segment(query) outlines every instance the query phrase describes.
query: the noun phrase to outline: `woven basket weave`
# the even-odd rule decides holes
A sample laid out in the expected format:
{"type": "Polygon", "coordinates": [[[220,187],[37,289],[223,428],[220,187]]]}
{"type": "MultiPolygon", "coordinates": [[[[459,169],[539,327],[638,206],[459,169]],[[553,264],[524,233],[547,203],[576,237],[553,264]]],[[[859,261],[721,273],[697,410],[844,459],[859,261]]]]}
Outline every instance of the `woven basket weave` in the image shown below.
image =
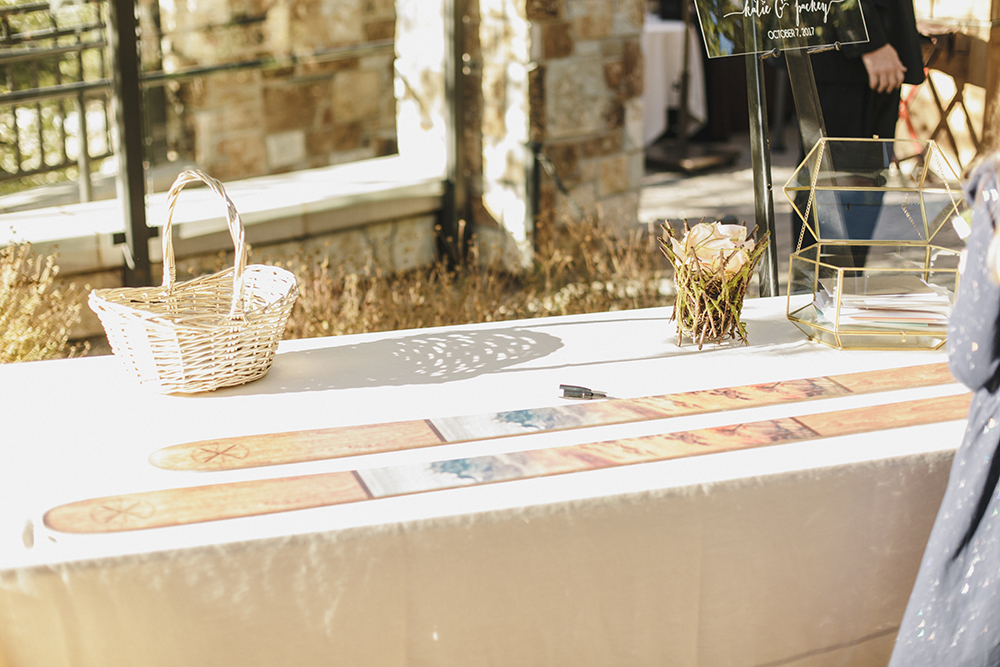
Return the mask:
{"type": "Polygon", "coordinates": [[[246,383],[260,378],[267,373],[298,293],[295,275],[278,267],[259,265],[248,266],[244,230],[238,212],[220,182],[196,170],[188,170],[179,175],[168,194],[168,217],[162,232],[163,278],[161,287],[117,288],[94,290],[89,297],[89,304],[99,317],[114,353],[141,384],[161,393],[195,393],[246,383]],[[214,274],[176,283],[172,232],[172,219],[178,195],[185,185],[199,181],[208,185],[226,203],[228,227],[235,246],[235,267],[214,274]]]}

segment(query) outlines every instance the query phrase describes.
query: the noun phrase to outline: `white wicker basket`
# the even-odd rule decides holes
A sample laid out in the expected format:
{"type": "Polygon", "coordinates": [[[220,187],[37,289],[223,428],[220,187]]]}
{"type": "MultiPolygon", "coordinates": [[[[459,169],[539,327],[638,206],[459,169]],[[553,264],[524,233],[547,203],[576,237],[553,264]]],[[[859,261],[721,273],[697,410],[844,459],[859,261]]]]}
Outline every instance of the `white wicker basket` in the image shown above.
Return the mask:
{"type": "Polygon", "coordinates": [[[99,316],[114,353],[141,384],[161,393],[195,393],[246,383],[260,378],[267,373],[298,293],[295,275],[279,267],[259,265],[246,266],[247,254],[243,227],[238,212],[220,182],[196,170],[187,170],[177,177],[168,194],[168,217],[162,232],[163,278],[161,287],[116,288],[95,290],[89,295],[89,305],[99,316]],[[186,184],[202,181],[225,201],[229,228],[235,247],[235,266],[218,273],[183,282],[176,282],[172,232],[172,219],[178,195],[186,184]]]}

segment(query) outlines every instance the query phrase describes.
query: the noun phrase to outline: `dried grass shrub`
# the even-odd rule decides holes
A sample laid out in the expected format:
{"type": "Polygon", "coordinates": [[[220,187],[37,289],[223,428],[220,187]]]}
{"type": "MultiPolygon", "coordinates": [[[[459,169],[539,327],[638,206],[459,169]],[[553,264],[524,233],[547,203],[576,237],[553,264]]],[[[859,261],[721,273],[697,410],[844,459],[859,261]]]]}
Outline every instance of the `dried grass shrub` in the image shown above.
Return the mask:
{"type": "MultiPolygon", "coordinates": [[[[485,260],[475,237],[463,262],[443,259],[432,266],[396,274],[369,261],[364,270],[352,272],[330,264],[328,256],[300,256],[280,263],[297,275],[300,294],[287,326],[286,339],[408,329],[663,306],[674,302],[665,261],[650,233],[615,234],[595,219],[580,221],[567,220],[540,243],[532,267],[517,274],[506,270],[500,261],[485,260]]],[[[35,256],[26,244],[0,248],[0,363],[85,355],[89,345],[68,345],[70,330],[78,322],[88,289],[58,284],[56,258],[35,256]]],[[[194,266],[179,270],[194,275],[217,270],[227,263],[222,253],[211,266],[194,266]]],[[[457,257],[455,242],[446,257],[457,257]]]]}
{"type": "Polygon", "coordinates": [[[651,236],[637,232],[626,235],[615,235],[595,219],[581,222],[566,221],[538,250],[532,267],[518,274],[505,270],[500,261],[486,261],[475,237],[463,262],[443,260],[427,268],[395,274],[370,264],[365,271],[350,272],[330,264],[328,258],[296,258],[285,266],[298,276],[300,295],[285,332],[286,339],[430,327],[618,310],[668,305],[673,301],[665,279],[666,265],[651,236]]]}
{"type": "Polygon", "coordinates": [[[0,363],[31,361],[73,356],[82,352],[81,348],[68,346],[69,331],[79,320],[83,297],[74,285],[59,285],[56,280],[58,269],[55,256],[36,256],[26,243],[0,248],[0,363]]]}

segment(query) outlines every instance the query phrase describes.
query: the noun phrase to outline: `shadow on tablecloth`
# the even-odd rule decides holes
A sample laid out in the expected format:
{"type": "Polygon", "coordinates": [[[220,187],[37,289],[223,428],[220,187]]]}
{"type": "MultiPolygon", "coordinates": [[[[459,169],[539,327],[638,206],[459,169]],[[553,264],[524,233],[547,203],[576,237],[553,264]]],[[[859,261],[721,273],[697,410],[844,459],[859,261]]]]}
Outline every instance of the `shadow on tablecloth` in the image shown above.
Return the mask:
{"type": "Polygon", "coordinates": [[[262,393],[291,392],[418,384],[435,384],[474,377],[547,356],[563,346],[562,339],[546,333],[518,327],[498,330],[437,331],[433,330],[398,337],[320,349],[285,352],[277,356],[269,375],[261,381],[244,386],[243,392],[262,393]]]}

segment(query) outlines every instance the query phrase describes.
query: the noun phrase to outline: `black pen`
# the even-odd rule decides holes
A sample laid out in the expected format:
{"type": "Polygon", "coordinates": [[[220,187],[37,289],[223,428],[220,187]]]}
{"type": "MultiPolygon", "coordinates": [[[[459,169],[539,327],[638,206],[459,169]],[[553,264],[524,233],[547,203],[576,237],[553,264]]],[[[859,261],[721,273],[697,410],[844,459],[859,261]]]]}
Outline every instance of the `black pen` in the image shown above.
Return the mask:
{"type": "Polygon", "coordinates": [[[563,390],[563,398],[586,399],[607,398],[607,393],[594,390],[585,387],[573,385],[561,384],[559,388],[563,390]]]}

